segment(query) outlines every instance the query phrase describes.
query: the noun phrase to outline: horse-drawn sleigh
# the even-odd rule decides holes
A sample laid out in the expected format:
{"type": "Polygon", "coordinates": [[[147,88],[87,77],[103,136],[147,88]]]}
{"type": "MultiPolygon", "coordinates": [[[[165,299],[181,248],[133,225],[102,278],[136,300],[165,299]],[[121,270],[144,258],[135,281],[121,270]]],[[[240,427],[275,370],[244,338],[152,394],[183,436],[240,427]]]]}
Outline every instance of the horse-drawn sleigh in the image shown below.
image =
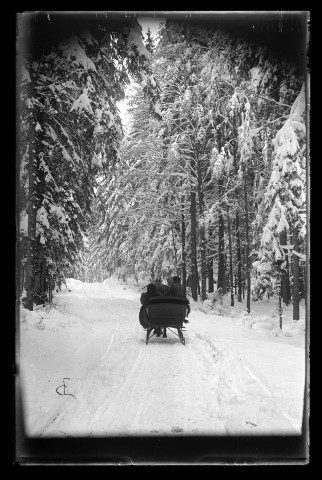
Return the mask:
{"type": "Polygon", "coordinates": [[[186,316],[188,309],[188,303],[187,299],[181,297],[167,296],[156,296],[154,297],[150,297],[146,306],[148,323],[146,337],[146,343],[147,345],[150,338],[155,335],[154,331],[160,329],[164,329],[164,333],[167,329],[178,336],[182,344],[185,345],[185,340],[183,333],[184,323],[187,323],[186,316]],[[177,330],[177,334],[173,329],[177,330]]]}

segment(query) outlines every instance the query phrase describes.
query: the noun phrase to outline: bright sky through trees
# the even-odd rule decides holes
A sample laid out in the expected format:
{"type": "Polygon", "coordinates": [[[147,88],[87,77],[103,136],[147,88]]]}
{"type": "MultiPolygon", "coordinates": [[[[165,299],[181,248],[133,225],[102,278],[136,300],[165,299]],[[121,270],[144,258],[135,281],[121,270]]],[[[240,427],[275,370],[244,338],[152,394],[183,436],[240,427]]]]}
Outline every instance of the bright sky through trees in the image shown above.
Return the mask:
{"type": "MultiPolygon", "coordinates": [[[[141,16],[143,17],[138,17],[138,21],[142,27],[142,34],[146,40],[146,35],[149,27],[153,37],[156,37],[160,24],[164,19],[161,17],[151,17],[141,16]]],[[[123,128],[127,131],[129,127],[129,118],[127,112],[127,103],[126,98],[125,100],[117,103],[118,108],[119,108],[123,126],[123,128]]],[[[126,95],[128,95],[130,87],[126,88],[126,95]]]]}
{"type": "Polygon", "coordinates": [[[142,27],[142,33],[145,38],[148,28],[150,27],[151,32],[152,36],[156,36],[159,26],[163,19],[162,17],[138,17],[138,21],[142,27]]]}

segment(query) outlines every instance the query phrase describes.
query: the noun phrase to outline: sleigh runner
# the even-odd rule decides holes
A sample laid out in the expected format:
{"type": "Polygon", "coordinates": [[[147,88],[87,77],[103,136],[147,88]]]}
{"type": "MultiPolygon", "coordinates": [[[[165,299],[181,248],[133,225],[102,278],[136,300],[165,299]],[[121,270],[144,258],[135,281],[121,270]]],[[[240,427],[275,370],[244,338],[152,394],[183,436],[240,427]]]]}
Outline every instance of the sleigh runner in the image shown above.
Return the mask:
{"type": "Polygon", "coordinates": [[[159,297],[150,297],[147,307],[147,312],[148,324],[146,336],[146,344],[148,344],[149,339],[154,335],[153,331],[160,328],[169,330],[173,333],[178,336],[182,344],[185,345],[185,339],[183,333],[184,323],[187,312],[187,300],[181,297],[165,296],[159,297]],[[177,334],[174,330],[173,329],[177,330],[177,334]]]}

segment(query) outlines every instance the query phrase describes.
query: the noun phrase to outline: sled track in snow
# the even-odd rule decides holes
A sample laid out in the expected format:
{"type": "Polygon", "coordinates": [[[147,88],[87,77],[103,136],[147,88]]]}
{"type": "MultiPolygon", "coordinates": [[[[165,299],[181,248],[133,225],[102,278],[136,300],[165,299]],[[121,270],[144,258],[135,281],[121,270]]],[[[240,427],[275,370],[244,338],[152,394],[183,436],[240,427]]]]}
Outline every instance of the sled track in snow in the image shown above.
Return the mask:
{"type": "Polygon", "coordinates": [[[97,434],[127,435],[134,431],[139,432],[143,425],[150,432],[161,430],[163,434],[170,434],[174,427],[183,429],[187,432],[199,432],[208,427],[207,422],[212,422],[212,432],[216,432],[217,427],[229,435],[235,431],[243,433],[249,428],[259,430],[269,424],[267,418],[271,417],[277,425],[288,424],[298,433],[298,426],[295,419],[291,418],[275,400],[269,386],[274,386],[268,377],[262,378],[260,369],[256,369],[256,363],[244,362],[238,349],[231,349],[230,344],[218,336],[210,336],[208,332],[187,327],[186,348],[177,345],[176,338],[160,339],[153,338],[148,348],[145,343],[145,335],[133,313],[134,300],[124,305],[120,299],[104,299],[87,296],[93,302],[99,305],[97,321],[100,329],[106,317],[110,325],[101,332],[108,337],[101,338],[97,357],[91,356],[92,363],[83,367],[76,381],[74,391],[78,401],[69,398],[61,399],[49,413],[50,417],[40,431],[40,436],[56,434],[66,436],[85,427],[85,437],[97,434]],[[171,418],[162,418],[163,424],[155,426],[153,416],[162,413],[162,409],[177,413],[171,418]],[[248,409],[246,417],[242,417],[246,405],[251,405],[254,401],[254,408],[248,409]],[[226,376],[231,369],[235,376],[226,376]],[[182,404],[176,411],[179,397],[182,404]],[[184,418],[178,427],[175,423],[184,418]],[[191,411],[190,400],[195,412],[191,411]],[[150,409],[155,407],[155,413],[150,409]]]}
{"type": "Polygon", "coordinates": [[[106,357],[113,343],[115,335],[115,333],[113,333],[111,338],[110,343],[106,351],[103,356],[100,360],[101,363],[106,357]]]}
{"type": "Polygon", "coordinates": [[[270,396],[272,396],[272,392],[263,384],[257,376],[250,368],[246,366],[242,359],[241,360],[241,364],[245,371],[255,380],[266,393],[270,396]]]}
{"type": "MultiPolygon", "coordinates": [[[[115,336],[119,327],[118,325],[115,333],[112,334],[109,344],[103,356],[86,370],[82,377],[77,383],[75,387],[75,391],[78,392],[82,388],[81,386],[85,384],[86,379],[91,372],[95,371],[98,367],[104,360],[107,356],[113,344],[115,336]]],[[[59,406],[51,416],[50,418],[42,428],[40,432],[40,436],[43,436],[47,430],[55,424],[61,415],[65,411],[61,410],[65,407],[59,406]]],[[[63,434],[67,435],[64,431],[63,434]]]]}

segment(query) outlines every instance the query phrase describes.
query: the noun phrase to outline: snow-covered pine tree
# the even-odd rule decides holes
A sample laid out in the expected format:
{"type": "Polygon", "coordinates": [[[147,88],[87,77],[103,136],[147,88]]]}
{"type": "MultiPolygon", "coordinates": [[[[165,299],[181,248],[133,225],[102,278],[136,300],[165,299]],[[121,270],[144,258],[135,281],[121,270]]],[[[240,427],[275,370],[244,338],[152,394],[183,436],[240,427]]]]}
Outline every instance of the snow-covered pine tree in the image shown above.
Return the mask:
{"type": "Polygon", "coordinates": [[[23,305],[32,310],[34,301],[43,301],[47,286],[51,289],[54,282],[59,285],[64,272],[75,260],[81,244],[92,199],[97,174],[115,160],[118,146],[122,134],[121,125],[115,102],[123,97],[125,84],[128,80],[128,70],[141,81],[143,74],[147,92],[153,97],[155,83],[149,69],[149,53],[144,46],[140,35],[141,27],[134,21],[128,24],[92,23],[62,22],[62,29],[57,31],[57,17],[53,16],[48,19],[46,35],[41,27],[48,17],[39,15],[36,24],[26,25],[32,38],[21,59],[21,105],[19,109],[21,116],[20,148],[21,156],[21,219],[23,280],[22,291],[23,305]]]}
{"type": "MultiPolygon", "coordinates": [[[[111,268],[127,275],[135,263],[144,276],[156,277],[164,268],[163,255],[167,256],[167,269],[183,261],[185,254],[189,252],[187,266],[189,271],[194,263],[196,267],[194,288],[198,291],[197,273],[202,265],[202,227],[208,233],[206,263],[218,273],[218,259],[215,253],[218,249],[217,239],[212,232],[217,231],[220,215],[218,200],[222,203],[221,211],[226,215],[227,205],[233,217],[233,229],[237,235],[231,239],[236,246],[236,277],[238,281],[238,300],[242,298],[243,278],[247,271],[248,283],[248,309],[250,288],[250,265],[243,265],[243,259],[252,259],[258,249],[257,235],[267,216],[262,209],[262,193],[269,181],[270,157],[272,153],[270,142],[277,132],[286,114],[288,102],[294,98],[297,82],[292,76],[288,66],[272,57],[265,49],[240,39],[231,33],[191,25],[187,26],[169,22],[161,34],[161,40],[153,56],[153,71],[161,88],[161,102],[159,108],[163,120],[156,122],[149,116],[149,107],[136,95],[132,107],[134,126],[122,145],[114,183],[106,181],[102,203],[108,211],[106,215],[107,220],[102,237],[108,239],[105,259],[118,259],[111,268]],[[220,156],[223,170],[221,195],[218,195],[218,182],[211,174],[220,156]],[[194,239],[196,252],[195,261],[191,262],[194,239]],[[257,213],[262,220],[256,224],[252,221],[257,213]],[[218,154],[210,155],[215,146],[218,154]],[[248,221],[248,243],[245,239],[248,221]],[[199,235],[194,235],[198,224],[199,235]],[[218,152],[218,139],[222,143],[218,152]],[[178,254],[181,242],[181,259],[178,254]]],[[[230,236],[223,236],[227,248],[230,236]]],[[[232,284],[231,276],[224,275],[232,284]]],[[[223,259],[228,255],[225,249],[223,259]]],[[[143,80],[141,87],[146,88],[143,80]]]]}
{"type": "Polygon", "coordinates": [[[155,50],[155,42],[156,44],[154,37],[152,36],[150,27],[148,27],[147,32],[147,34],[145,42],[145,46],[150,53],[153,54],[155,50]]]}
{"type": "Polygon", "coordinates": [[[305,254],[299,251],[299,239],[306,236],[306,218],[305,214],[306,200],[306,108],[305,85],[303,84],[300,92],[292,105],[288,118],[273,140],[274,150],[274,158],[271,176],[265,194],[265,205],[268,212],[268,217],[261,240],[259,261],[256,265],[258,271],[265,272],[270,271],[278,260],[284,260],[280,268],[286,268],[286,259],[285,250],[292,248],[293,286],[292,300],[293,304],[293,320],[299,320],[299,277],[298,258],[305,260],[305,254]],[[289,234],[292,245],[280,245],[280,233],[285,230],[289,234]]]}
{"type": "Polygon", "coordinates": [[[173,243],[173,223],[171,223],[171,207],[167,206],[169,197],[168,174],[162,153],[162,141],[155,133],[154,129],[158,122],[150,113],[149,106],[143,94],[141,86],[132,87],[132,98],[129,102],[129,112],[133,120],[130,131],[121,144],[117,164],[112,170],[112,176],[103,180],[97,193],[95,204],[97,215],[93,220],[90,232],[91,241],[98,242],[104,254],[104,261],[110,271],[118,274],[124,278],[128,275],[144,276],[157,275],[166,275],[165,258],[168,262],[173,258],[175,247],[173,243]]]}

